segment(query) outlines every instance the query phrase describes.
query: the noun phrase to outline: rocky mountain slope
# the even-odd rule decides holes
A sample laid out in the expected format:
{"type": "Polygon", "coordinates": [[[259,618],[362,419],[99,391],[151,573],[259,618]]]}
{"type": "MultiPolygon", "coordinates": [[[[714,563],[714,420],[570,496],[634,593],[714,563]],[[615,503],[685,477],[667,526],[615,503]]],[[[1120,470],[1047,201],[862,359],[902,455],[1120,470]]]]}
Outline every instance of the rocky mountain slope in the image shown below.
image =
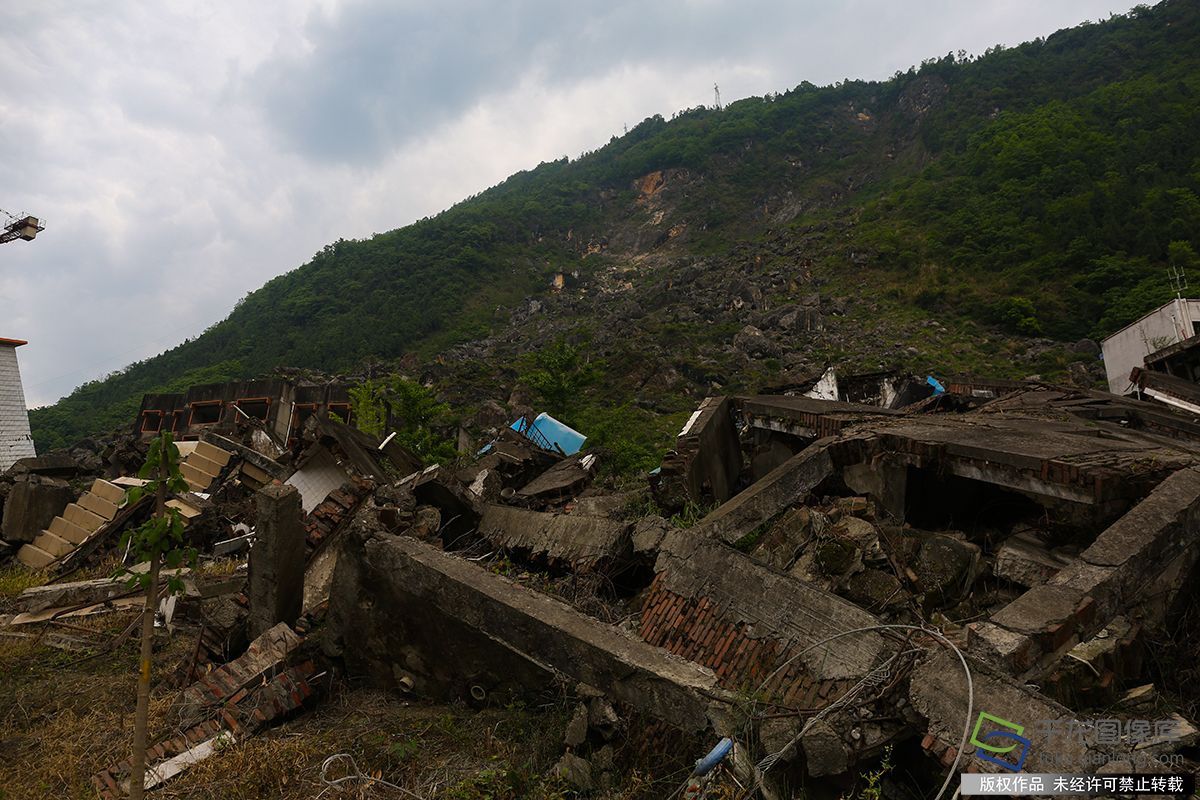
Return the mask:
{"type": "Polygon", "coordinates": [[[1167,297],[1166,266],[1194,264],[1200,237],[1200,90],[1200,7],[1182,0],[1170,1],[981,56],[948,54],[882,82],[851,81],[824,88],[804,83],[789,92],[649,119],[581,159],[542,164],[432,218],[364,241],[337,241],[300,268],[272,280],[196,339],[79,390],[31,416],[39,448],[56,447],[129,420],[141,392],[264,373],[282,365],[342,372],[385,361],[431,381],[467,415],[494,402],[542,400],[520,386],[531,369],[565,373],[562,414],[613,442],[648,424],[657,437],[703,393],[786,383],[835,363],[846,369],[898,368],[939,373],[982,371],[1004,378],[1034,374],[1090,382],[1096,376],[1096,339],[1167,297]]]}

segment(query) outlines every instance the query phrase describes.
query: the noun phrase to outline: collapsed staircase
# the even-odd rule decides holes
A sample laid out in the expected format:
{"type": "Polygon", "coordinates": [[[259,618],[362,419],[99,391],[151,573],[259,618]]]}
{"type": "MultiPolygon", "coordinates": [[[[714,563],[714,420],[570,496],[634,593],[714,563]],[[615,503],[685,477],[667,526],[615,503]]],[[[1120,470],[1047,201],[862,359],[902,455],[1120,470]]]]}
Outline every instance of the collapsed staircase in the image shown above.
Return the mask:
{"type": "Polygon", "coordinates": [[[232,454],[217,446],[205,441],[176,442],[181,455],[180,472],[193,492],[206,493],[212,483],[229,461],[232,454]]]}
{"type": "MultiPolygon", "coordinates": [[[[16,556],[20,562],[34,569],[44,569],[68,556],[89,539],[107,532],[105,528],[113,521],[125,499],[125,489],[99,477],[86,492],[74,503],[69,504],[60,516],[54,519],[48,529],[41,532],[32,543],[23,545],[16,556]]],[[[177,442],[181,457],[180,471],[192,492],[206,492],[232,457],[231,453],[207,442],[177,442]]],[[[179,509],[185,524],[200,513],[199,509],[182,499],[170,499],[166,505],[179,509]]]]}
{"type": "Polygon", "coordinates": [[[103,479],[97,478],[88,491],[84,492],[77,501],[68,505],[61,515],[55,518],[47,529],[42,531],[31,544],[22,545],[16,556],[20,562],[34,569],[43,569],[71,553],[89,538],[102,530],[117,514],[119,505],[124,501],[125,493],[122,488],[103,479]]]}

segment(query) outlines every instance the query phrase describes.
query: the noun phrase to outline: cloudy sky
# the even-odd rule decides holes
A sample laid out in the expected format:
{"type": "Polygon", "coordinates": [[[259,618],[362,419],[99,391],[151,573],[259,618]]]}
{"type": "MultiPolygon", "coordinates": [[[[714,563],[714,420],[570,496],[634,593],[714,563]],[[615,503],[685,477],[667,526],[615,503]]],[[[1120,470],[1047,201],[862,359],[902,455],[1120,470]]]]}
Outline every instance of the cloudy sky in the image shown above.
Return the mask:
{"type": "Polygon", "coordinates": [[[711,103],[716,82],[724,101],[786,89],[805,80],[822,85],[847,77],[884,78],[927,57],[1022,41],[1129,8],[1129,0],[640,0],[513,0],[506,3],[333,0],[158,2],[42,0],[9,6],[0,35],[0,209],[40,215],[47,227],[36,241],[0,245],[0,336],[30,340],[19,352],[29,405],[47,404],[81,384],[177,344],[223,318],[238,299],[271,277],[299,266],[330,240],[367,237],[417,220],[537,163],[596,148],[648,116],[711,103]]]}

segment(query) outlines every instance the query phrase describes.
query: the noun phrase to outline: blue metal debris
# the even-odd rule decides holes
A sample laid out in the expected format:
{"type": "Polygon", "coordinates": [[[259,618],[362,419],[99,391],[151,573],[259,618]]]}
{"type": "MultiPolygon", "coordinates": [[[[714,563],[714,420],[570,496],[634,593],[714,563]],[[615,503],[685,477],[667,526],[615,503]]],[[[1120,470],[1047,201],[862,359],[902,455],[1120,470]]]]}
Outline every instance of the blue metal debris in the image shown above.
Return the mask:
{"type": "Polygon", "coordinates": [[[544,449],[569,456],[578,452],[582,447],[587,437],[543,412],[531,422],[523,417],[515,421],[510,427],[544,449]]]}

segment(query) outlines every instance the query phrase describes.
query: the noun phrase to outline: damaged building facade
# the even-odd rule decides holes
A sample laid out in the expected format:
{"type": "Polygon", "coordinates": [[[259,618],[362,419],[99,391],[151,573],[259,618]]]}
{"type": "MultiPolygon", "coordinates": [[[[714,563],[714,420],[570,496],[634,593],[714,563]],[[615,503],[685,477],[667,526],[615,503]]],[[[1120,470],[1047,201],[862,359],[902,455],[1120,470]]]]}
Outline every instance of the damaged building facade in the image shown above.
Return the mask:
{"type": "Polygon", "coordinates": [[[254,420],[281,445],[290,446],[296,442],[305,422],[312,416],[332,416],[349,423],[351,407],[347,386],[339,383],[312,384],[275,378],[269,379],[219,383],[193,386],[185,393],[144,395],[134,428],[135,434],[149,439],[165,429],[181,440],[197,439],[206,431],[225,435],[234,431],[244,422],[254,420]]]}
{"type": "MultiPolygon", "coordinates": [[[[703,399],[646,485],[618,490],[596,479],[603,454],[575,432],[565,448],[532,418],[491,429],[487,445],[456,466],[423,463],[388,437],[370,437],[325,408],[294,424],[302,387],[262,381],[198,388],[170,399],[146,397],[134,433],[142,440],[149,410],[186,436],[189,491],[171,501],[187,508],[189,534],[212,555],[246,560],[230,578],[192,580],[174,615],[202,626],[195,657],[177,671],[187,699],[185,729],[150,752],[160,765],[246,737],[321,700],[331,667],[409,697],[462,701],[476,707],[553,698],[574,708],[558,770],[580,792],[613,785],[616,732],[641,748],[698,758],[712,750],[721,767],[690,776],[699,793],[725,783],[770,799],[818,789],[840,792],[886,753],[895,753],[928,795],[963,773],[1184,773],[1196,770],[1197,728],[1160,690],[1150,650],[1191,606],[1200,557],[1200,428],[1191,417],[1157,403],[1040,383],[954,378],[939,380],[880,375],[822,380],[765,394],[703,399]],[[989,749],[984,722],[1000,718],[1021,726],[1029,746],[1018,755],[989,749]],[[242,426],[237,402],[251,395],[270,398],[265,414],[242,426]],[[218,402],[213,423],[191,418],[195,405],[218,402]],[[294,446],[266,446],[263,428],[294,446]]],[[[112,546],[119,529],[148,511],[121,503],[119,469],[111,466],[82,496],[54,498],[64,521],[47,524],[82,541],[63,555],[46,554],[38,568],[64,571],[112,546]]],[[[23,594],[24,625],[73,603],[114,602],[111,584],[23,594]]],[[[118,762],[92,778],[102,796],[119,797],[130,765],[118,762]]],[[[55,465],[26,463],[30,475],[55,465]]]]}
{"type": "Polygon", "coordinates": [[[28,343],[19,339],[0,338],[0,471],[7,470],[19,459],[34,456],[35,450],[30,427],[16,349],[28,343]]]}

